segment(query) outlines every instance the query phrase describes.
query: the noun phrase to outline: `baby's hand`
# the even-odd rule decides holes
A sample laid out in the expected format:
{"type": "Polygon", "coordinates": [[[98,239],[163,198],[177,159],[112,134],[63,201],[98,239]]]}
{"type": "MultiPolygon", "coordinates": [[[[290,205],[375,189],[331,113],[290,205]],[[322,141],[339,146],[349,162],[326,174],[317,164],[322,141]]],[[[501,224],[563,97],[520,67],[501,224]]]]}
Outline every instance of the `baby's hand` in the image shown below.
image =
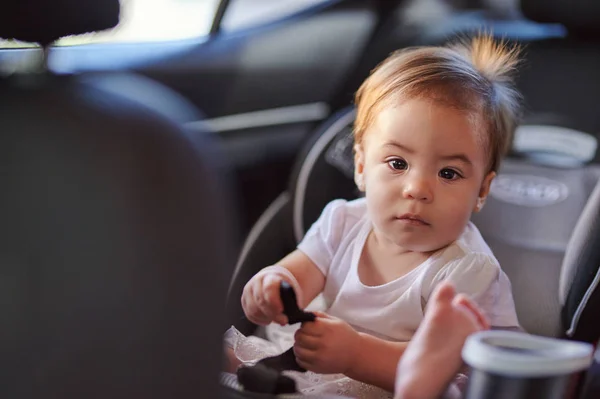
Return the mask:
{"type": "Polygon", "coordinates": [[[295,337],[294,351],[298,364],[308,370],[318,373],[328,374],[333,373],[345,373],[350,369],[355,358],[356,349],[360,343],[360,335],[349,324],[342,320],[321,312],[315,312],[317,316],[316,321],[303,323],[301,328],[296,332],[295,337]]]}
{"type": "Polygon", "coordinates": [[[280,284],[282,280],[287,281],[284,276],[276,271],[265,271],[257,274],[248,282],[244,288],[241,301],[243,309],[247,318],[252,322],[259,325],[269,325],[272,321],[285,326],[288,322],[287,317],[282,311],[284,310],[280,295],[280,284]]]}

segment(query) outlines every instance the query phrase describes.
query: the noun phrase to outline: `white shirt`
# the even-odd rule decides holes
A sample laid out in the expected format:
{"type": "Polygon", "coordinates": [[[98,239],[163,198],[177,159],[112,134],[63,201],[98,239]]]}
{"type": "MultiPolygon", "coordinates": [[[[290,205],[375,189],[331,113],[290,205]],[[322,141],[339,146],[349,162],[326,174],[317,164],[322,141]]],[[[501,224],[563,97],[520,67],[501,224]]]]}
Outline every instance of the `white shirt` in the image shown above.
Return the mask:
{"type": "Polygon", "coordinates": [[[444,280],[452,281],[458,292],[466,293],[479,304],[488,317],[493,327],[519,327],[509,279],[501,269],[499,263],[475,226],[469,222],[461,236],[452,244],[436,253],[407,274],[391,282],[377,286],[366,286],[359,280],[357,268],[367,238],[373,227],[367,215],[365,198],[352,201],[334,200],[327,205],[319,218],[308,231],[298,248],[312,260],[326,277],[323,295],[328,313],[344,320],[358,330],[392,341],[409,341],[423,319],[425,306],[436,284],[444,280]]]}

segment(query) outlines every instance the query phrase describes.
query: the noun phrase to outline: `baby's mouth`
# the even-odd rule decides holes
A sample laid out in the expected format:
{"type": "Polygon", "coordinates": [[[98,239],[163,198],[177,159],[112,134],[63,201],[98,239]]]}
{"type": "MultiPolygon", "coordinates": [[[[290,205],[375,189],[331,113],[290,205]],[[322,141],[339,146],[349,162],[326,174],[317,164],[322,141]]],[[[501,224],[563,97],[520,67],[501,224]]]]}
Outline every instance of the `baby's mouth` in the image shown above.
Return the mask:
{"type": "Polygon", "coordinates": [[[407,213],[400,216],[396,218],[398,220],[404,223],[417,226],[426,226],[431,225],[418,215],[414,214],[407,213]]]}

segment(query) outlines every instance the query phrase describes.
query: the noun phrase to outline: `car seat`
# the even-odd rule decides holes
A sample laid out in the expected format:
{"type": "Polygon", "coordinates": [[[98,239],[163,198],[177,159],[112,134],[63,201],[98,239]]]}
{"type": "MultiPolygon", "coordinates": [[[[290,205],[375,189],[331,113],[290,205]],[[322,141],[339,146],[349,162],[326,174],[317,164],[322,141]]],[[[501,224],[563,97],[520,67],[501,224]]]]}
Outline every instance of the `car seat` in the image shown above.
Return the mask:
{"type": "MultiPolygon", "coordinates": [[[[587,311],[582,296],[592,295],[594,286],[591,282],[586,286],[580,281],[584,276],[596,276],[600,260],[592,247],[598,234],[596,224],[600,210],[600,169],[595,165],[561,168],[537,164],[534,160],[512,157],[504,162],[484,210],[473,218],[513,283],[513,290],[521,323],[527,331],[548,336],[567,336],[590,341],[600,332],[600,324],[591,321],[583,327],[580,323],[582,312],[587,311]],[[568,307],[573,302],[579,303],[573,309],[568,307]]],[[[325,204],[334,198],[356,199],[358,194],[354,184],[351,125],[354,119],[354,108],[347,108],[336,115],[317,133],[318,139],[310,148],[293,177],[290,192],[279,198],[279,211],[263,215],[270,223],[257,224],[250,237],[254,239],[254,245],[243,252],[236,269],[230,290],[230,302],[233,291],[241,289],[249,277],[261,268],[278,260],[273,254],[270,260],[268,251],[278,244],[277,251],[292,250],[308,228],[318,217],[325,204]],[[273,236],[261,247],[261,238],[266,237],[271,229],[279,231],[278,239],[273,236]],[[278,216],[288,218],[287,226],[278,216]],[[255,259],[260,259],[260,263],[253,263],[255,259]]],[[[521,126],[518,137],[524,136],[534,126],[521,126]]],[[[253,333],[252,327],[239,322],[235,325],[253,333]]]]}
{"type": "MultiPolygon", "coordinates": [[[[52,74],[42,62],[33,70],[0,77],[0,161],[2,172],[0,263],[1,366],[0,397],[9,398],[183,398],[218,397],[218,374],[221,364],[221,333],[226,328],[223,308],[226,283],[232,263],[231,220],[224,189],[217,181],[218,166],[213,163],[215,149],[207,135],[190,140],[176,122],[118,89],[109,90],[84,76],[52,74]]],[[[0,37],[40,43],[46,56],[52,56],[51,44],[59,37],[110,28],[118,23],[119,4],[118,0],[72,1],[11,0],[3,2],[0,17],[0,37]]],[[[138,91],[153,90],[140,79],[138,91]]]]}

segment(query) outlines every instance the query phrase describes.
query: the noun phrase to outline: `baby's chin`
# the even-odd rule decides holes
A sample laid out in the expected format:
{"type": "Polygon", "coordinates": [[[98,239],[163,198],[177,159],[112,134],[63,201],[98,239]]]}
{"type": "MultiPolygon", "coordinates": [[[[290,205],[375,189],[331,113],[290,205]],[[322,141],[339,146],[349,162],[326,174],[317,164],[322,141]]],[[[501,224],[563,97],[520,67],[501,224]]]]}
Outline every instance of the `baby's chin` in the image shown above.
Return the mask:
{"type": "Polygon", "coordinates": [[[415,252],[432,254],[447,247],[453,243],[458,238],[451,240],[442,240],[435,242],[430,241],[432,240],[426,240],[412,239],[400,238],[393,240],[398,246],[408,251],[415,252]]]}

